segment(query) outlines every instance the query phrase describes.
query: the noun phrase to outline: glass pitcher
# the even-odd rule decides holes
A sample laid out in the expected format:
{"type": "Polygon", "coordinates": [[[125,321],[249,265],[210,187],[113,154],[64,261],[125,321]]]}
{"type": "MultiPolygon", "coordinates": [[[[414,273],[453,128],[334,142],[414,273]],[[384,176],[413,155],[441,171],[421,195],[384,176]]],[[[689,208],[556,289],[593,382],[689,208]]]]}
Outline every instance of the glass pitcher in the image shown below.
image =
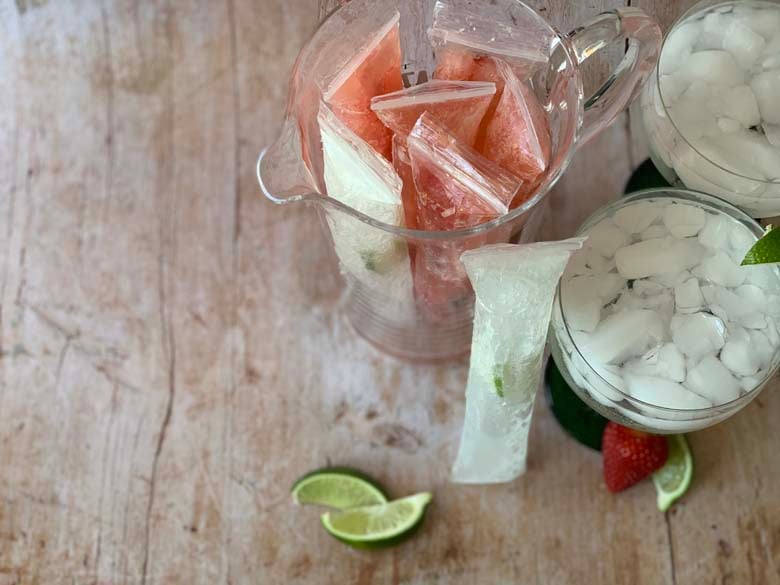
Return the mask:
{"type": "Polygon", "coordinates": [[[655,65],[661,42],[661,32],[656,22],[637,8],[622,8],[607,12],[564,36],[520,0],[501,0],[488,4],[474,0],[457,0],[457,5],[489,13],[499,27],[521,27],[544,52],[544,62],[528,80],[547,113],[552,145],[549,167],[531,197],[505,215],[474,227],[453,231],[422,231],[383,223],[324,195],[316,112],[324,90],[317,81],[336,74],[330,70],[346,60],[360,41],[359,20],[364,11],[399,10],[404,82],[407,87],[427,80],[435,67],[435,54],[425,34],[432,20],[435,0],[324,0],[319,4],[324,20],[300,54],[292,71],[286,121],[276,142],[261,153],[256,168],[263,194],[276,204],[305,203],[316,207],[335,250],[348,289],[347,316],[359,334],[382,350],[405,359],[432,361],[467,355],[470,346],[474,296],[458,257],[463,251],[491,243],[534,241],[541,217],[539,204],[565,171],[577,147],[594,137],[631,103],[655,65]],[[580,67],[583,62],[613,42],[627,42],[627,53],[600,89],[587,99],[584,95],[580,67]],[[437,273],[434,284],[422,291],[419,258],[425,258],[426,269],[437,273]],[[363,250],[355,242],[372,242],[372,251],[363,250]]]}

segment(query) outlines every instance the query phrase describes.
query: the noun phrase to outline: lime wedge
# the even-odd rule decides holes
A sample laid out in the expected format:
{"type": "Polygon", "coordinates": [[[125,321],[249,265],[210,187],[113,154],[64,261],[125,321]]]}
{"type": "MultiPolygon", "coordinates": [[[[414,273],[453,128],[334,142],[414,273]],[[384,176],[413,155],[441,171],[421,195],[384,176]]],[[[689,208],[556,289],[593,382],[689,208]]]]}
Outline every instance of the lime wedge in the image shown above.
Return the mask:
{"type": "Polygon", "coordinates": [[[780,262],[780,229],[773,229],[770,225],[764,234],[751,248],[746,254],[741,264],[742,266],[749,265],[776,263],[780,262]]]}
{"type": "Polygon", "coordinates": [[[387,503],[387,497],[381,486],[372,479],[356,470],[342,467],[332,467],[316,470],[298,479],[292,488],[292,497],[296,504],[316,504],[341,509],[387,503]]]}
{"type": "Polygon", "coordinates": [[[412,535],[422,523],[426,508],[433,497],[429,492],[424,492],[388,503],[349,509],[344,511],[324,514],[321,519],[324,527],[330,534],[339,540],[356,548],[382,548],[396,544],[412,535]]]}
{"type": "Polygon", "coordinates": [[[674,435],[667,437],[668,447],[668,458],[664,466],[654,473],[652,477],[657,493],[657,503],[660,510],[665,511],[686,492],[691,482],[693,471],[693,458],[684,435],[674,435]]]}

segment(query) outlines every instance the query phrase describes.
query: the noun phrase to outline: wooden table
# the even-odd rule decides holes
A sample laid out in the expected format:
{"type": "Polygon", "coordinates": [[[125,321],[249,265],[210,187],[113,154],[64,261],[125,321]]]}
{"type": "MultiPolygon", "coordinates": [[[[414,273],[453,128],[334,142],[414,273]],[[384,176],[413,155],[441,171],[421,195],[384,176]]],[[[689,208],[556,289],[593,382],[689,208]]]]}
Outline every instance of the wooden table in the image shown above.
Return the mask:
{"type": "MultiPolygon", "coordinates": [[[[354,335],[340,311],[342,285],[312,210],[272,206],[261,198],[253,173],[257,154],[279,129],[289,67],[316,22],[315,0],[129,1],[1,0],[0,5],[0,235],[2,239],[0,445],[0,584],[457,583],[780,584],[780,452],[777,447],[780,394],[777,382],[729,422],[691,436],[697,463],[695,483],[686,499],[666,515],[658,513],[650,482],[613,497],[602,486],[600,457],[564,436],[540,399],[532,432],[529,473],[507,486],[461,487],[447,481],[463,414],[464,365],[413,366],[379,354],[354,335]],[[405,546],[373,554],[354,551],[331,539],[318,525],[318,511],[291,506],[288,487],[299,474],[329,463],[351,464],[377,476],[396,496],[433,489],[435,501],[421,534],[405,546]]],[[[565,237],[596,207],[616,196],[640,157],[625,116],[581,152],[550,200],[545,237],[565,237]]],[[[620,1],[600,0],[578,3],[557,0],[535,6],[564,31],[620,1]]],[[[668,25],[687,2],[634,0],[668,25]]]]}

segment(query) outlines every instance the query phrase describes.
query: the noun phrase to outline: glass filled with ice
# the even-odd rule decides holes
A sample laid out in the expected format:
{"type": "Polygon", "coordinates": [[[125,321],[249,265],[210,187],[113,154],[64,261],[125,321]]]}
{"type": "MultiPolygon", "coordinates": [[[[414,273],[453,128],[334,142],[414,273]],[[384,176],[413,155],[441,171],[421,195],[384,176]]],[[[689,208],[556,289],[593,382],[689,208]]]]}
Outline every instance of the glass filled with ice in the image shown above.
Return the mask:
{"type": "Polygon", "coordinates": [[[780,3],[776,0],[761,0],[718,2],[707,0],[695,5],[678,20],[666,36],[656,70],[645,86],[638,104],[641,122],[654,164],[671,184],[683,186],[722,197],[755,218],[780,215],[780,3]]]}
{"type": "Polygon", "coordinates": [[[279,138],[259,158],[257,172],[264,195],[277,204],[302,203],[316,206],[329,236],[349,293],[344,306],[351,322],[361,335],[388,353],[419,360],[445,359],[469,353],[475,294],[460,258],[465,251],[500,243],[534,242],[540,203],[566,169],[576,148],[606,127],[633,99],[655,63],[662,35],[656,23],[639,9],[623,8],[603,14],[567,36],[553,29],[535,10],[517,0],[354,0],[322,3],[326,18],[299,56],[292,73],[286,118],[279,138]],[[583,92],[580,64],[611,43],[631,47],[605,85],[589,100],[583,92]]]}
{"type": "Polygon", "coordinates": [[[780,271],[776,265],[740,266],[741,259],[763,232],[756,222],[729,203],[701,193],[679,189],[655,189],[634,193],[596,212],[582,227],[578,234],[589,238],[581,251],[575,254],[562,278],[553,310],[550,337],[554,361],[574,391],[599,413],[622,424],[655,433],[682,433],[708,427],[735,414],[758,394],[780,365],[780,271]]]}

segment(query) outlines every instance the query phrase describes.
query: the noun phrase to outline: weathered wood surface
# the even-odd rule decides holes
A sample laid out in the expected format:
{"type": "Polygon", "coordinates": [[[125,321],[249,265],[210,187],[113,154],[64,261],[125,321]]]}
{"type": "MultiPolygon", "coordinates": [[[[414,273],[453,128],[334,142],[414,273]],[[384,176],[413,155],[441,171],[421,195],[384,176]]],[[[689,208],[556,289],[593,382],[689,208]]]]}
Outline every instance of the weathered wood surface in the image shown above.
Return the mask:
{"type": "MultiPolygon", "coordinates": [[[[274,207],[260,198],[253,171],[256,155],[277,131],[286,93],[286,73],[317,18],[316,0],[148,1],[1,0],[0,10],[0,230],[2,261],[0,288],[0,584],[483,583],[780,584],[780,455],[776,448],[780,398],[777,380],[739,416],[691,437],[697,463],[696,483],[684,501],[665,517],[656,510],[652,484],[610,497],[602,486],[599,457],[565,437],[540,400],[532,432],[529,472],[511,485],[479,488],[451,485],[447,478],[463,411],[464,365],[414,366],[378,354],[354,335],[340,312],[340,281],[312,210],[274,207]],[[330,539],[318,526],[317,510],[292,508],[287,490],[297,475],[330,462],[354,465],[376,475],[396,496],[432,488],[436,499],[420,536],[403,547],[374,554],[355,552],[330,539]]],[[[568,236],[590,211],[618,195],[634,163],[626,117],[581,151],[550,199],[545,236],[568,236]]],[[[574,2],[535,3],[563,31],[620,1],[574,2]]],[[[670,0],[634,0],[669,24],[684,6],[670,0]]]]}

